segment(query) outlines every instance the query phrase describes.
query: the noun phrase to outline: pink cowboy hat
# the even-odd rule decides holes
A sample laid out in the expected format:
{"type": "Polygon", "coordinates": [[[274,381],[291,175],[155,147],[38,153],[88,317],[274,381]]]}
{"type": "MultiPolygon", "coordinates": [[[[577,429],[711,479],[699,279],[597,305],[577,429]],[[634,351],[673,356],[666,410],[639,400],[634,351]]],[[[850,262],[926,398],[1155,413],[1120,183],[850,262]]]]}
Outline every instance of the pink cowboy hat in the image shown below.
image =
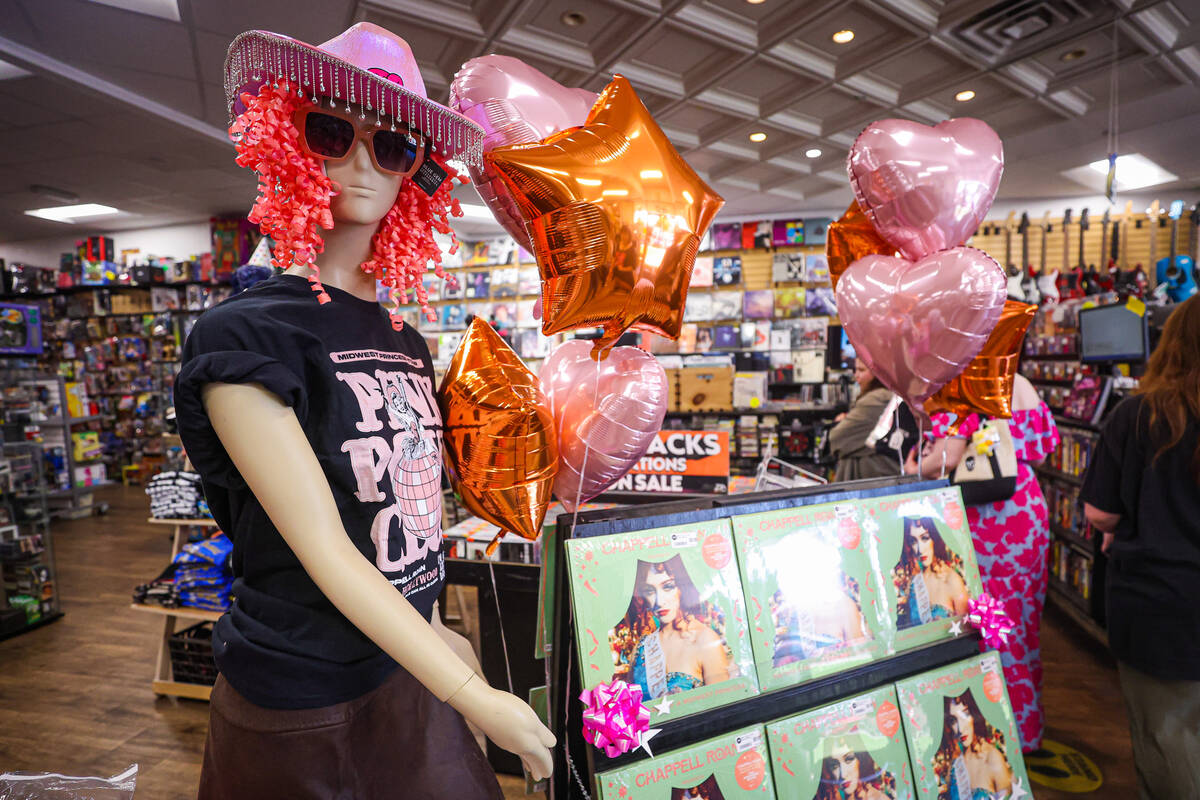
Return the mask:
{"type": "Polygon", "coordinates": [[[468,165],[481,166],[483,131],[475,122],[429,99],[412,50],[403,39],[378,25],[362,22],[317,47],[277,33],[255,30],[239,34],[231,43],[225,63],[225,90],[231,118],[245,110],[240,98],[243,93],[256,93],[263,83],[288,79],[301,95],[309,95],[315,103],[324,97],[362,105],[364,114],[375,114],[378,120],[394,124],[399,120],[419,129],[439,153],[464,160],[468,165]]]}

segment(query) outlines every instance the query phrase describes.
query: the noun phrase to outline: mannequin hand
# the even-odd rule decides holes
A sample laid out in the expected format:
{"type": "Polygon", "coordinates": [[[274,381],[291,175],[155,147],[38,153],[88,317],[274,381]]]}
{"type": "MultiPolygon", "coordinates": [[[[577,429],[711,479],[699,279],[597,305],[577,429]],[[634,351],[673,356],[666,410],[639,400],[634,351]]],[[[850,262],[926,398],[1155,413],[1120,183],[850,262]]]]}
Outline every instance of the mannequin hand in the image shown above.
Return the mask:
{"type": "Polygon", "coordinates": [[[554,769],[550,750],[556,743],[555,737],[542,723],[530,707],[510,693],[494,689],[474,674],[447,702],[469,721],[480,728],[489,739],[498,746],[518,756],[535,781],[548,778],[554,769]]]}

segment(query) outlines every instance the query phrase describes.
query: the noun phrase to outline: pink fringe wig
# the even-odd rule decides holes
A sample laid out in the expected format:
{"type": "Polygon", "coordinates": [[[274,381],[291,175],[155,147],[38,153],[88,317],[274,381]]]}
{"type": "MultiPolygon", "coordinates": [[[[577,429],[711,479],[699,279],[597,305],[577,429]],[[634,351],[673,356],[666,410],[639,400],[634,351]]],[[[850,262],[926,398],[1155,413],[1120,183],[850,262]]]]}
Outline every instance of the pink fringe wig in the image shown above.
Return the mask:
{"type": "MultiPolygon", "coordinates": [[[[320,281],[315,257],[323,251],[324,241],[318,229],[334,228],[329,201],[337,186],[327,177],[320,161],[303,151],[293,120],[295,111],[307,103],[285,80],[277,86],[264,83],[257,96],[242,95],[247,110],[229,127],[237,152],[236,164],[254,169],[258,177],[258,196],[248,218],[276,242],[271,264],[282,269],[304,264],[314,273],[308,278],[321,304],[330,300],[320,281]]],[[[398,331],[403,324],[399,316],[399,305],[408,302],[411,290],[428,320],[437,320],[421,281],[432,260],[436,275],[454,286],[457,280],[443,273],[440,250],[433,237],[434,231],[452,236],[452,253],[459,247],[448,224],[449,217],[463,215],[458,200],[449,195],[455,179],[464,183],[468,180],[448,168],[443,157],[428,154],[451,175],[431,197],[410,181],[405,181],[395,201],[372,240],[372,256],[360,266],[387,287],[393,305],[392,324],[398,331]]]]}

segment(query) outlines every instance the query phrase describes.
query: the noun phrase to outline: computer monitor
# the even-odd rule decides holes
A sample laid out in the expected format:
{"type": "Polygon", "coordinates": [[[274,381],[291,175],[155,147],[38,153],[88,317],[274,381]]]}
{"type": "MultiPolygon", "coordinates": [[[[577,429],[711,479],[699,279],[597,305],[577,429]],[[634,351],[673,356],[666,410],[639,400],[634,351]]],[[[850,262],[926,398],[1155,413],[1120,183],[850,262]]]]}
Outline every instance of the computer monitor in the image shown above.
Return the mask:
{"type": "Polygon", "coordinates": [[[1080,357],[1082,362],[1133,362],[1144,361],[1148,356],[1148,333],[1145,315],[1137,313],[1122,303],[1081,310],[1078,315],[1080,335],[1080,357]]]}

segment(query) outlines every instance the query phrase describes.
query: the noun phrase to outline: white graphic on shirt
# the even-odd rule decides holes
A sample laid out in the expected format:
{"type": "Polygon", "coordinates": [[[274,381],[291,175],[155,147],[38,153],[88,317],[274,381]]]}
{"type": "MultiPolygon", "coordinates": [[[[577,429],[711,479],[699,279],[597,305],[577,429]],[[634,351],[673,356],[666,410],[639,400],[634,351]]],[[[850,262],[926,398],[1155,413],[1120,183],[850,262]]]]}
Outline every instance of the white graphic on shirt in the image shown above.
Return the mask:
{"type": "MultiPolygon", "coordinates": [[[[389,499],[384,487],[391,486],[395,500],[377,513],[370,529],[378,568],[385,573],[397,572],[419,563],[441,550],[441,514],[440,417],[431,379],[422,375],[399,371],[376,370],[372,372],[336,372],[334,376],[351,390],[360,410],[355,429],[364,435],[344,441],[340,449],[348,455],[356,484],[355,498],[361,503],[380,503],[389,499]]],[[[418,590],[436,578],[436,572],[419,575],[401,587],[405,594],[418,590]]]]}

